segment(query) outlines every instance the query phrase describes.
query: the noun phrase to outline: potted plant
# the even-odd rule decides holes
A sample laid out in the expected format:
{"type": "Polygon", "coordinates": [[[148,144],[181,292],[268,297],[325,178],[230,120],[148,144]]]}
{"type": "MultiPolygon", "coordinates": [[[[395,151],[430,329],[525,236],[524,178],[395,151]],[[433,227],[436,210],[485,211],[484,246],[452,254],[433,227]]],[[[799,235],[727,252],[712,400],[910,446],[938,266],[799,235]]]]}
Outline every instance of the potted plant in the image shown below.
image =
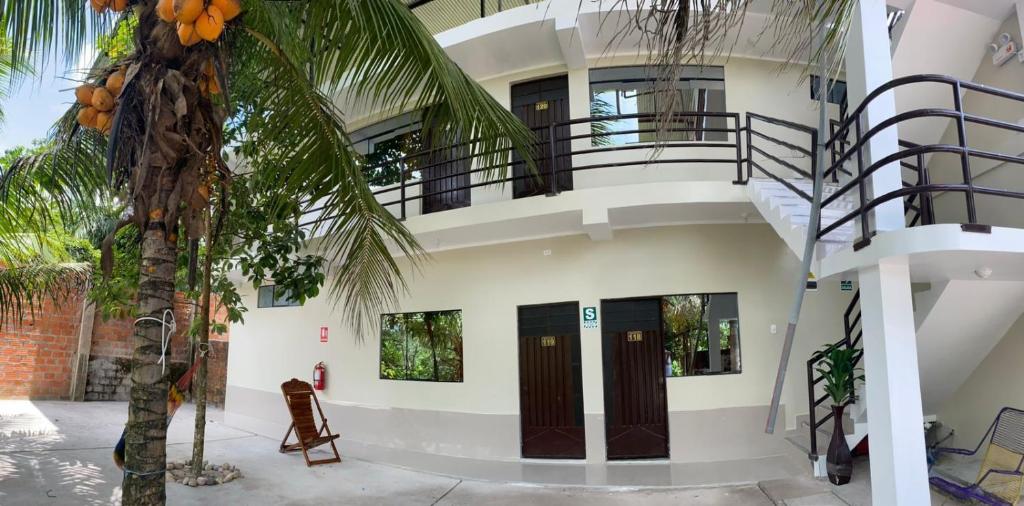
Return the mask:
{"type": "Polygon", "coordinates": [[[826,393],[832,401],[833,430],[827,453],[826,468],[830,482],[836,485],[844,485],[850,481],[852,474],[852,456],[844,434],[843,423],[844,408],[855,400],[855,381],[864,380],[864,376],[857,373],[861,370],[855,366],[860,350],[852,348],[829,345],[821,352],[821,358],[816,368],[823,379],[826,393]]]}

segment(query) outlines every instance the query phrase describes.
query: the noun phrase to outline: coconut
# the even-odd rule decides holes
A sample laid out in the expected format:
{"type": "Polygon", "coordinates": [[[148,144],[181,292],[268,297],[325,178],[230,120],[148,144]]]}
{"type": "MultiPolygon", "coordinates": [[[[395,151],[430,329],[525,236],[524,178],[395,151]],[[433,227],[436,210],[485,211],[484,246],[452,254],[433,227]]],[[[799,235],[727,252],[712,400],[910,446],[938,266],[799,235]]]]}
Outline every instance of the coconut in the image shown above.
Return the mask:
{"type": "Polygon", "coordinates": [[[238,16],[241,12],[241,6],[239,0],[211,0],[210,5],[217,7],[221,12],[225,21],[229,21],[238,16]]]}
{"type": "Polygon", "coordinates": [[[99,112],[107,112],[113,109],[114,103],[113,95],[106,88],[98,87],[93,93],[92,100],[92,104],[99,112]]]}
{"type": "Polygon", "coordinates": [[[159,0],[156,9],[157,15],[162,21],[169,22],[177,21],[174,12],[174,0],[159,0]]]}
{"type": "Polygon", "coordinates": [[[98,111],[93,107],[88,106],[80,108],[77,117],[79,124],[85,127],[95,128],[98,114],[98,111]]]}
{"type": "Polygon", "coordinates": [[[224,18],[220,9],[215,6],[211,5],[195,20],[195,28],[198,34],[204,39],[211,42],[216,41],[222,32],[224,25],[224,18]]]}
{"type": "Polygon", "coordinates": [[[124,84],[125,75],[122,71],[118,71],[111,74],[107,79],[105,86],[110,93],[115,97],[119,96],[124,84]]]}
{"type": "Polygon", "coordinates": [[[87,106],[92,106],[92,98],[95,86],[84,84],[76,88],[75,93],[77,101],[81,104],[87,106]]]}
{"type": "Polygon", "coordinates": [[[115,12],[120,12],[124,11],[127,6],[127,0],[108,0],[108,4],[110,9],[115,12]]]}
{"type": "Polygon", "coordinates": [[[177,21],[184,24],[193,24],[203,11],[204,7],[204,0],[173,0],[173,10],[177,21]]]}
{"type": "Polygon", "coordinates": [[[90,0],[91,6],[97,13],[101,13],[105,12],[111,0],[90,0]]]}
{"type": "Polygon", "coordinates": [[[109,112],[99,112],[96,116],[95,124],[95,128],[102,133],[106,134],[110,132],[112,125],[113,115],[109,112]]]}
{"type": "Polygon", "coordinates": [[[191,24],[178,23],[177,30],[179,40],[182,45],[187,47],[192,46],[202,41],[202,39],[195,29],[195,25],[191,24]]]}

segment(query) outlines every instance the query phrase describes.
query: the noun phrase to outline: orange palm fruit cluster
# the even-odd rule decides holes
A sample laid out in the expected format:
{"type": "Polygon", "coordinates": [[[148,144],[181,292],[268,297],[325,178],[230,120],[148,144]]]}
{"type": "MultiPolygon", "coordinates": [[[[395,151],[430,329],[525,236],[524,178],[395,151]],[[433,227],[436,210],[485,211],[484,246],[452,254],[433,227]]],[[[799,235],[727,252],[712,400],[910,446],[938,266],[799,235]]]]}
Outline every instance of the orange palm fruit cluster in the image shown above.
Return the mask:
{"type": "Polygon", "coordinates": [[[159,0],[156,9],[158,17],[162,20],[169,23],[176,23],[176,30],[181,44],[187,47],[197,44],[204,40],[211,42],[216,41],[223,32],[224,24],[237,16],[241,13],[241,7],[240,0],[159,0]]]}
{"type": "Polygon", "coordinates": [[[75,89],[76,100],[81,106],[77,116],[79,124],[88,128],[93,128],[105,134],[110,132],[117,104],[117,98],[120,94],[125,82],[125,69],[121,68],[110,74],[102,87],[90,84],[84,84],[75,89]]]}
{"type": "Polygon", "coordinates": [[[128,0],[89,0],[92,7],[96,12],[101,14],[108,10],[108,9],[114,12],[122,12],[127,8],[128,0]]]}

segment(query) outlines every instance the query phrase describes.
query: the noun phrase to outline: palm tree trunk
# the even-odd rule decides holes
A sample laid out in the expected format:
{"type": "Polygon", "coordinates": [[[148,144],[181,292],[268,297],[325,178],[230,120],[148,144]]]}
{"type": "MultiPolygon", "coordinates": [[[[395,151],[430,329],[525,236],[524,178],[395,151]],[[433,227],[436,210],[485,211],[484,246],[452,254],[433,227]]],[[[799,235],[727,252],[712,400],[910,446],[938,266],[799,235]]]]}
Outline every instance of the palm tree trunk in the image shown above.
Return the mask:
{"type": "Polygon", "coordinates": [[[191,470],[196,477],[202,473],[204,454],[208,364],[207,355],[209,347],[211,292],[211,276],[213,253],[211,217],[211,211],[206,211],[206,252],[204,259],[202,289],[199,306],[200,316],[200,322],[197,347],[199,351],[199,365],[196,372],[194,397],[195,409],[195,423],[192,462],[191,470]]]}
{"type": "Polygon", "coordinates": [[[177,250],[176,244],[166,240],[162,227],[152,226],[143,234],[141,249],[142,257],[138,297],[140,319],[134,329],[129,415],[127,426],[125,472],[122,485],[124,505],[164,504],[165,498],[166,439],[168,384],[161,363],[161,342],[165,328],[163,323],[165,311],[173,311],[174,286],[177,250]]]}

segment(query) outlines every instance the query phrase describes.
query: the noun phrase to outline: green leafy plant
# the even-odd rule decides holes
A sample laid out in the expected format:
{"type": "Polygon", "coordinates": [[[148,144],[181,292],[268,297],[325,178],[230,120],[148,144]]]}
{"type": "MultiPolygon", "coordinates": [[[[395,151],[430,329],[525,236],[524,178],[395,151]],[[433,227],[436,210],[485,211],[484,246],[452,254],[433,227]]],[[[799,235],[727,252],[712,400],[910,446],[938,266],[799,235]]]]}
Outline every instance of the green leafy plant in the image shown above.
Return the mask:
{"type": "Polygon", "coordinates": [[[858,374],[862,369],[855,366],[860,350],[852,348],[841,348],[833,344],[825,347],[821,353],[821,359],[816,368],[817,372],[821,374],[825,383],[825,390],[834,405],[843,405],[855,399],[855,382],[864,380],[863,374],[858,374]]]}

